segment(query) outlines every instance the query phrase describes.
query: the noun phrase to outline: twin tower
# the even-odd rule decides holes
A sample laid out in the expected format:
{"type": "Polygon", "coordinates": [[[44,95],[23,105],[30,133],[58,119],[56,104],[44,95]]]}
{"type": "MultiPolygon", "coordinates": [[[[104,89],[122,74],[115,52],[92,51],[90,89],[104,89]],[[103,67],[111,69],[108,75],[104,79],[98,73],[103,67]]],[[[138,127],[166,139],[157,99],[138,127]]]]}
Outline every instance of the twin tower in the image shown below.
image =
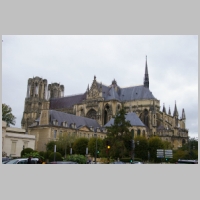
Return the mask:
{"type": "Polygon", "coordinates": [[[27,127],[34,123],[35,119],[39,118],[41,111],[42,107],[42,103],[45,101],[47,101],[51,98],[59,98],[64,96],[64,85],[59,85],[61,84],[57,83],[48,84],[47,80],[39,77],[28,78],[27,92],[25,100],[25,104],[23,116],[21,123],[22,128],[25,128],[27,131],[27,127]]]}

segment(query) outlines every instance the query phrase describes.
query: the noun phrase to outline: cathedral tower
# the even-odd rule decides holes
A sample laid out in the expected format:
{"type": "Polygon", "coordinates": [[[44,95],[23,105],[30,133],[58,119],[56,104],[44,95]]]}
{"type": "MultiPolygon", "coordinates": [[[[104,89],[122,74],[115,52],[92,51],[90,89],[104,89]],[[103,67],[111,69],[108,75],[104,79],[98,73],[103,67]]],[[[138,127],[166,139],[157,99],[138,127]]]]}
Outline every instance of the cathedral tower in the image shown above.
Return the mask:
{"type": "Polygon", "coordinates": [[[21,123],[22,128],[23,128],[27,130],[27,127],[31,125],[34,121],[36,119],[39,117],[42,107],[42,102],[47,100],[47,84],[48,84],[46,79],[43,79],[39,77],[28,78],[27,91],[27,92],[25,100],[25,104],[24,108],[23,117],[21,123]]]}

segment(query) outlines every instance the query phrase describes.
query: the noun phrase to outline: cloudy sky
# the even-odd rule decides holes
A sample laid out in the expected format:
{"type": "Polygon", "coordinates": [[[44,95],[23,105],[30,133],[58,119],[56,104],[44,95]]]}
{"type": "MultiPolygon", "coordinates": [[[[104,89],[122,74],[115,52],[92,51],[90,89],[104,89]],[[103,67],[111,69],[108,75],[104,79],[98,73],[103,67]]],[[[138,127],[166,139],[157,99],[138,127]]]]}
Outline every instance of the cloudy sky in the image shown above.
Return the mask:
{"type": "Polygon", "coordinates": [[[137,85],[142,85],[144,76],[146,55],[147,54],[149,78],[150,82],[149,86],[150,90],[156,98],[160,100],[161,110],[164,103],[168,113],[169,106],[172,114],[174,110],[175,100],[180,118],[184,107],[186,115],[186,128],[189,128],[189,137],[198,137],[198,36],[192,35],[165,35],[160,36],[154,35],[148,36],[134,35],[54,35],[37,35],[2,35],[2,103],[8,104],[12,109],[13,113],[16,117],[16,127],[21,127],[21,121],[23,113],[28,79],[37,76],[48,80],[49,83],[57,82],[65,86],[65,96],[69,95],[82,93],[86,91],[88,84],[91,85],[95,74],[97,82],[101,82],[106,85],[110,85],[114,78],[120,87],[125,87],[137,85]]]}

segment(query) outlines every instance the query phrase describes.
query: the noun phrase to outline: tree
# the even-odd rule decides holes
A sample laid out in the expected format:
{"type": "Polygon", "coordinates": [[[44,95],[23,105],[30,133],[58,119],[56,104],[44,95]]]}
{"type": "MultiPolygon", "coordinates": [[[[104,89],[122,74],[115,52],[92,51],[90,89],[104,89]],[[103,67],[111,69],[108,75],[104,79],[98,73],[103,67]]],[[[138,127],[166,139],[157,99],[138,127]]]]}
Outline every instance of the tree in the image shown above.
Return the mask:
{"type": "Polygon", "coordinates": [[[75,154],[85,155],[86,153],[86,149],[88,146],[88,142],[90,141],[86,138],[78,138],[74,141],[73,145],[73,149],[75,154]]]}
{"type": "Polygon", "coordinates": [[[12,114],[12,110],[11,107],[5,104],[2,104],[2,120],[6,122],[8,124],[6,125],[10,127],[11,123],[13,125],[15,125],[15,121],[16,117],[12,114]]]}
{"type": "Polygon", "coordinates": [[[49,141],[46,145],[46,150],[49,151],[54,152],[54,146],[56,145],[56,141],[49,141]]]}
{"type": "MultiPolygon", "coordinates": [[[[90,139],[88,143],[88,151],[90,155],[94,157],[95,156],[96,144],[96,138],[94,137],[90,139]]],[[[102,155],[102,149],[103,143],[101,138],[97,138],[97,155],[98,157],[98,153],[101,158],[102,155]],[[99,153],[98,152],[99,150],[99,153]]]]}
{"type": "Polygon", "coordinates": [[[69,149],[72,145],[75,140],[76,136],[75,135],[71,135],[66,132],[65,133],[64,131],[62,136],[59,136],[59,138],[57,142],[58,147],[63,150],[64,153],[62,153],[66,159],[66,155],[69,149]]]}
{"type": "Polygon", "coordinates": [[[117,113],[117,114],[114,118],[114,124],[110,126],[112,127],[107,127],[107,139],[110,143],[109,157],[110,156],[114,158],[121,158],[125,156],[130,156],[131,148],[130,146],[129,148],[129,142],[132,138],[132,135],[130,131],[129,132],[129,127],[131,127],[131,125],[129,121],[126,121],[125,114],[126,116],[126,113],[124,107],[117,113]]]}
{"type": "Polygon", "coordinates": [[[141,160],[146,161],[148,158],[148,142],[147,138],[146,138],[142,136],[138,136],[134,138],[135,142],[135,157],[138,158],[143,159],[141,160]]]}
{"type": "Polygon", "coordinates": [[[164,144],[161,139],[157,136],[153,137],[152,136],[149,140],[149,149],[151,160],[155,162],[159,162],[160,160],[161,159],[157,158],[157,149],[164,149],[164,144]]]}

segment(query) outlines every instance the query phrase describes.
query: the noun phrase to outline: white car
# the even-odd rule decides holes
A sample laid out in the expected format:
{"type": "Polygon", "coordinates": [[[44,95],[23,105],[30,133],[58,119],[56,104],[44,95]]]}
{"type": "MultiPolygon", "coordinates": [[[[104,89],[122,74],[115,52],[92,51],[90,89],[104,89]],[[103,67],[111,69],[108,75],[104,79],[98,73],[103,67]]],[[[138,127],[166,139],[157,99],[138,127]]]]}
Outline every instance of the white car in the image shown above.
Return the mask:
{"type": "MultiPolygon", "coordinates": [[[[28,160],[28,158],[19,158],[17,159],[13,159],[6,163],[4,164],[27,164],[28,160]]],[[[37,164],[38,158],[31,158],[31,164],[37,164]]]]}
{"type": "Polygon", "coordinates": [[[135,161],[131,164],[142,164],[144,163],[139,161],[135,161]]]}

